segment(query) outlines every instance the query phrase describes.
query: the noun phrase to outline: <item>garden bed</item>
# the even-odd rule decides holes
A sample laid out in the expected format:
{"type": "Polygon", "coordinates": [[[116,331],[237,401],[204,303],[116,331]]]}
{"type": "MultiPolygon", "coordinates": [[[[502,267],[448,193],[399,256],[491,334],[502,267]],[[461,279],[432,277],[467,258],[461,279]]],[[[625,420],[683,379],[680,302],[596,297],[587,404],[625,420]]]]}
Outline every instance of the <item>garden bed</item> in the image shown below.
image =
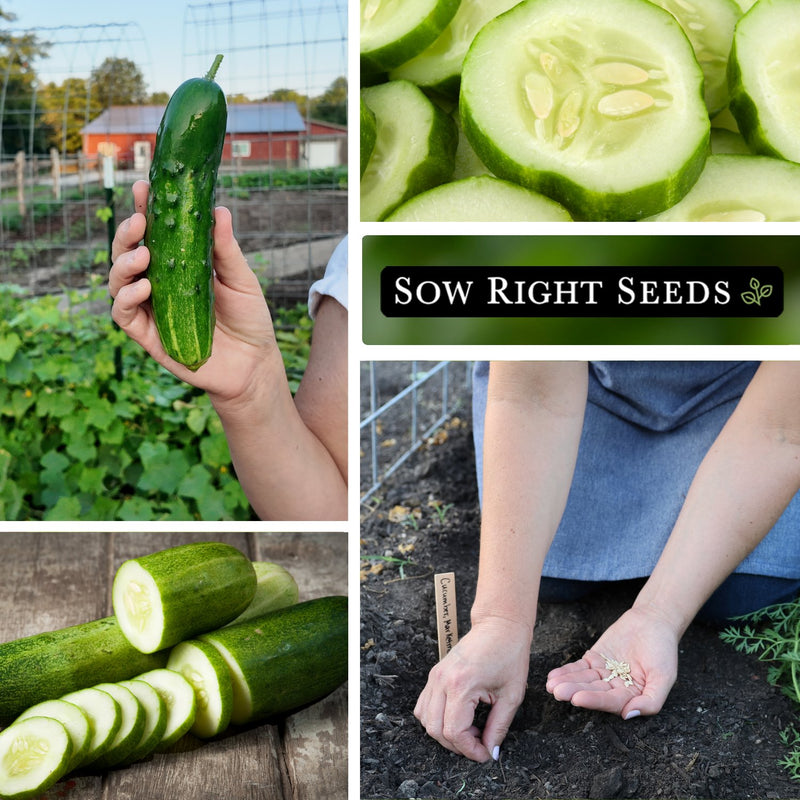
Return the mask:
{"type": "MultiPolygon", "coordinates": [[[[448,571],[456,572],[460,631],[466,633],[477,573],[479,513],[468,405],[456,421],[404,464],[362,510],[361,653],[361,798],[614,798],[800,798],[800,788],[777,763],[786,754],[778,733],[795,718],[791,702],[766,681],[766,664],[738,653],[719,639],[717,630],[694,623],[680,644],[678,680],[660,714],[628,721],[557,702],[543,689],[548,670],[579,657],[632,600],[636,587],[626,586],[568,605],[540,605],[530,662],[528,692],[503,745],[499,762],[479,765],[444,749],[426,735],[412,714],[416,700],[437,657],[433,574],[448,571]]],[[[395,432],[384,426],[381,436],[390,439],[395,432]]],[[[401,370],[397,370],[398,390],[403,387],[401,370]]]]}

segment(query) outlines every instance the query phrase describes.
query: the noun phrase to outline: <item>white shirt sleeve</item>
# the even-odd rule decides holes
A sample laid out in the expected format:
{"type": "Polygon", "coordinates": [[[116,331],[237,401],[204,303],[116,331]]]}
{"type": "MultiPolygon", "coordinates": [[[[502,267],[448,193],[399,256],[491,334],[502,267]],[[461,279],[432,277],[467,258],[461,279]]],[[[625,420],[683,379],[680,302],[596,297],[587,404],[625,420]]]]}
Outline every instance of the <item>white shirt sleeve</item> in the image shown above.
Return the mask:
{"type": "Polygon", "coordinates": [[[348,259],[347,244],[348,238],[347,236],[337,245],[328,262],[323,277],[313,283],[309,291],[308,302],[309,314],[312,320],[315,316],[323,296],[330,296],[337,300],[344,308],[348,309],[348,259]]]}

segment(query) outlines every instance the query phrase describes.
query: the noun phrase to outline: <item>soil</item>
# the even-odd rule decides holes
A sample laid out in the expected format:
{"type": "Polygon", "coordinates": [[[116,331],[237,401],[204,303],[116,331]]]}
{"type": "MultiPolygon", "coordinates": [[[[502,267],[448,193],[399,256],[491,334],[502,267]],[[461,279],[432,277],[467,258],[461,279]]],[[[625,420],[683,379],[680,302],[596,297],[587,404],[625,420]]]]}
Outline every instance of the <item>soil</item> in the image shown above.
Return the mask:
{"type": "MultiPolygon", "coordinates": [[[[108,247],[107,226],[97,218],[97,212],[105,206],[103,198],[97,197],[85,201],[65,202],[58,213],[38,218],[30,217],[19,231],[5,230],[0,235],[0,274],[4,283],[17,283],[32,295],[56,294],[67,288],[80,288],[88,286],[91,274],[106,276],[106,266],[91,263],[96,253],[108,247]]],[[[343,235],[347,228],[347,191],[339,190],[273,190],[234,196],[223,190],[218,191],[216,203],[227,205],[232,211],[237,236],[244,253],[257,253],[334,235],[343,235]]],[[[291,280],[274,283],[270,286],[271,296],[290,302],[305,299],[310,277],[304,273],[296,291],[291,280]]],[[[126,195],[116,209],[116,223],[132,212],[131,200],[126,195]]],[[[323,265],[314,265],[321,275],[323,265]]]]}
{"type": "MultiPolygon", "coordinates": [[[[587,711],[555,700],[543,689],[548,670],[579,657],[634,598],[628,584],[570,605],[541,604],[534,634],[527,694],[503,745],[499,762],[478,764],[452,753],[428,737],[411,713],[438,654],[434,616],[434,573],[456,572],[459,630],[466,633],[477,572],[479,513],[467,389],[457,418],[404,463],[363,506],[361,529],[361,798],[798,798],[800,787],[777,763],[786,754],[778,733],[796,717],[790,700],[766,682],[766,665],[723,644],[716,629],[693,623],[680,645],[678,680],[659,715],[626,721],[605,713],[587,711]]],[[[402,389],[406,372],[388,361],[383,366],[382,390],[402,389]]],[[[380,436],[389,440],[395,433],[386,421],[380,436]]]]}

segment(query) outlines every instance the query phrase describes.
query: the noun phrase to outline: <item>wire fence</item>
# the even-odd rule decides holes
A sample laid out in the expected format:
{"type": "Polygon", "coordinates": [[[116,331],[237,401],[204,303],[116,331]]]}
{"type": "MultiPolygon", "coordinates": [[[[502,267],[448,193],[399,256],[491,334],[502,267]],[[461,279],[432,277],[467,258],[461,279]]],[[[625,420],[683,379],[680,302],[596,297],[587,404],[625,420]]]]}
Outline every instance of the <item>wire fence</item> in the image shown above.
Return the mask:
{"type": "MultiPolygon", "coordinates": [[[[311,101],[341,80],[346,90],[347,10],[345,0],[228,0],[185,6],[182,63],[185,77],[205,74],[216,52],[225,54],[224,69],[216,78],[229,98],[229,130],[218,182],[216,202],[232,209],[235,233],[273,303],[288,304],[304,300],[309,283],[318,276],[347,227],[347,119],[316,119],[311,101]],[[266,100],[279,91],[297,124],[275,131],[266,100]],[[247,105],[252,127],[233,126],[241,106],[247,105]]],[[[11,31],[10,43],[0,55],[0,283],[19,285],[30,295],[60,293],[66,288],[84,287],[108,270],[108,240],[114,224],[132,212],[131,184],[146,178],[163,105],[149,99],[124,106],[124,136],[115,99],[94,77],[108,58],[129,59],[145,78],[153,72],[148,40],[138,23],[108,21],[93,25],[11,31]],[[104,165],[111,160],[114,190],[104,184],[104,165]]]]}
{"type": "Polygon", "coordinates": [[[361,455],[361,502],[365,503],[380,490],[384,482],[394,473],[455,414],[470,406],[472,362],[441,361],[437,362],[370,362],[361,364],[361,408],[360,431],[361,455]]]}

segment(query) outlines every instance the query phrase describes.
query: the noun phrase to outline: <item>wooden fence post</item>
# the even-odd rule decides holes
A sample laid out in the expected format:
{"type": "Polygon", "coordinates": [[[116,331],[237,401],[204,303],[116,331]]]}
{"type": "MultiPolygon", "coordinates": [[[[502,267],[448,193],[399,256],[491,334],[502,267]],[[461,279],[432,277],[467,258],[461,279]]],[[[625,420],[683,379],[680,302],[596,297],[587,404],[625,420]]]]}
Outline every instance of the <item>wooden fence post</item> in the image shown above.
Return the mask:
{"type": "Polygon", "coordinates": [[[25,152],[21,150],[17,152],[15,159],[17,191],[18,207],[20,216],[24,217],[26,213],[24,186],[25,158],[25,152]]]}
{"type": "Polygon", "coordinates": [[[59,151],[54,147],[50,149],[51,165],[51,172],[53,183],[53,195],[55,200],[60,199],[61,189],[61,184],[60,180],[61,176],[59,151]]]}

